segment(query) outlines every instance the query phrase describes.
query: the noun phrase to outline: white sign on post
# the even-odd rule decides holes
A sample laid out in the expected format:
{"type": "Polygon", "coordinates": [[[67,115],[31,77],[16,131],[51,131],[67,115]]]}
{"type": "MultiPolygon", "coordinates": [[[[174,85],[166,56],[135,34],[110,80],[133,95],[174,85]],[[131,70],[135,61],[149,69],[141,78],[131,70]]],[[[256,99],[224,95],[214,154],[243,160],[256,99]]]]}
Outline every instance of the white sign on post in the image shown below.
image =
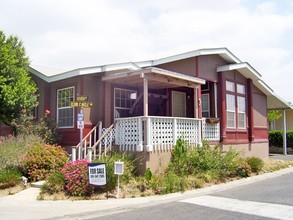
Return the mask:
{"type": "Polygon", "coordinates": [[[104,163],[90,163],[89,165],[88,163],[88,168],[89,184],[93,186],[102,186],[106,185],[106,164],[104,163]]]}
{"type": "Polygon", "coordinates": [[[115,162],[114,170],[114,174],[121,175],[123,174],[124,170],[124,162],[115,162]]]}
{"type": "Polygon", "coordinates": [[[77,121],[77,128],[80,129],[84,129],[84,121],[77,121]]]}
{"type": "Polygon", "coordinates": [[[77,128],[80,129],[84,129],[84,114],[82,113],[78,113],[77,122],[77,128]]]}
{"type": "Polygon", "coordinates": [[[84,114],[82,113],[78,113],[77,121],[84,121],[84,114]]]}

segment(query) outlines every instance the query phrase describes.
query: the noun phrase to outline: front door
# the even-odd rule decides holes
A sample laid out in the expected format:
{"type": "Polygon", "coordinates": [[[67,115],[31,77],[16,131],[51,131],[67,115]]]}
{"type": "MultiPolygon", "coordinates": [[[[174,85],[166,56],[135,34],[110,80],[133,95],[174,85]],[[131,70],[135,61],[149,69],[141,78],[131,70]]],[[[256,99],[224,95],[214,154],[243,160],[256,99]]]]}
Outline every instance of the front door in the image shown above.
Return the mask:
{"type": "Polygon", "coordinates": [[[186,117],[186,93],[182,92],[174,91],[172,91],[172,116],[175,117],[186,117]]]}

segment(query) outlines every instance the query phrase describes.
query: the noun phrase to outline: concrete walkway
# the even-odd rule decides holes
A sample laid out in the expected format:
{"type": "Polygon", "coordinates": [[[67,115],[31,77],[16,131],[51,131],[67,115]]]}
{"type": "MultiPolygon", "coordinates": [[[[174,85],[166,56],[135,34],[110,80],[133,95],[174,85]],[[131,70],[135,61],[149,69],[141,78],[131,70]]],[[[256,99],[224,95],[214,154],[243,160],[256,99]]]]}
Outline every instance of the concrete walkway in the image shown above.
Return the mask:
{"type": "Polygon", "coordinates": [[[32,187],[22,191],[14,195],[0,197],[0,212],[1,220],[8,219],[19,219],[23,220],[28,219],[89,219],[98,213],[101,215],[107,215],[108,212],[112,212],[115,210],[130,209],[159,204],[205,195],[212,193],[218,192],[238,186],[249,184],[266,179],[275,177],[293,172],[293,167],[274,172],[247,178],[227,183],[195,190],[187,191],[183,193],[176,193],[160,196],[155,196],[135,198],[123,199],[95,200],[91,200],[73,201],[69,200],[55,201],[42,201],[36,200],[41,189],[32,187]],[[81,215],[83,216],[77,218],[77,214],[81,215]]]}

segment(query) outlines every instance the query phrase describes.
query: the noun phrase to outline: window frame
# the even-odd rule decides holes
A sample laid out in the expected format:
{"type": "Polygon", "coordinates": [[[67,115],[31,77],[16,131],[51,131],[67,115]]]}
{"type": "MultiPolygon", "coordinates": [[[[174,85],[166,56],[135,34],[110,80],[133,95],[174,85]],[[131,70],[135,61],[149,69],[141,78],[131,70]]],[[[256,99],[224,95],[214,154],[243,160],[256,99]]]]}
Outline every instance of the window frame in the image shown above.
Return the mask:
{"type": "Polygon", "coordinates": [[[72,96],[72,101],[76,100],[75,99],[75,87],[73,86],[69,86],[71,87],[60,88],[62,89],[57,89],[56,95],[57,100],[56,105],[57,103],[56,107],[57,111],[56,115],[56,119],[58,128],[62,129],[73,128],[75,127],[75,108],[70,106],[71,105],[64,107],[59,107],[59,92],[62,91],[66,90],[73,89],[72,96]],[[72,109],[72,125],[70,126],[60,126],[59,121],[59,110],[63,110],[61,109],[72,109]]]}
{"type": "MultiPolygon", "coordinates": [[[[127,107],[116,106],[116,91],[122,91],[131,92],[128,94],[131,94],[136,93],[136,97],[138,97],[137,94],[138,94],[137,90],[132,89],[128,89],[116,87],[114,89],[114,101],[113,105],[114,111],[114,116],[113,114],[114,119],[119,118],[120,118],[120,114],[119,116],[117,116],[116,109],[127,110],[131,110],[132,104],[134,103],[132,103],[130,107],[125,106],[127,107]]],[[[131,101],[132,100],[129,96],[129,100],[131,101]]],[[[124,99],[120,97],[120,100],[124,99]]],[[[125,97],[124,100],[127,100],[125,97]]]]}
{"type": "Polygon", "coordinates": [[[207,113],[208,116],[204,117],[205,118],[209,118],[210,116],[210,94],[208,93],[204,93],[202,94],[201,95],[201,99],[202,103],[201,104],[202,108],[201,106],[202,113],[202,117],[203,117],[203,113],[207,113]],[[207,97],[207,107],[208,107],[205,111],[203,108],[203,97],[207,97]]]}
{"type": "Polygon", "coordinates": [[[227,125],[227,129],[247,130],[247,103],[246,92],[246,88],[245,84],[244,84],[229,80],[226,80],[226,88],[225,86],[226,92],[226,111],[227,125]],[[228,95],[234,96],[234,111],[230,110],[228,110],[228,95]],[[228,112],[234,112],[234,126],[228,126],[228,112]],[[240,109],[240,104],[241,104],[239,100],[243,100],[243,105],[245,107],[240,109]],[[240,123],[240,115],[244,115],[243,120],[244,121],[240,123]],[[244,124],[241,127],[240,124],[244,124]]]}

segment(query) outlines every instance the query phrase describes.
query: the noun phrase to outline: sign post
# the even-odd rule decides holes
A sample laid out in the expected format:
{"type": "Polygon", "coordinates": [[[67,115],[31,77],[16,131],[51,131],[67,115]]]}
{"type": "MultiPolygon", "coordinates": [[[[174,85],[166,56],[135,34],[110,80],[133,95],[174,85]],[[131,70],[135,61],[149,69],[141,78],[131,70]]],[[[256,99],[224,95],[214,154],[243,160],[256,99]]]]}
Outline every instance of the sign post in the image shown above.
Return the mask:
{"type": "Polygon", "coordinates": [[[93,106],[93,104],[92,102],[88,102],[88,96],[77,96],[75,102],[72,102],[70,103],[71,107],[78,107],[80,108],[80,112],[78,113],[77,120],[77,128],[80,129],[80,145],[78,153],[78,158],[79,160],[82,159],[82,143],[83,135],[84,123],[84,119],[83,108],[89,108],[93,106]]]}
{"type": "Polygon", "coordinates": [[[80,129],[80,144],[78,158],[80,161],[82,158],[82,146],[83,148],[82,143],[83,135],[84,121],[84,117],[83,110],[84,109],[80,108],[80,113],[78,113],[77,124],[78,129],[80,129]]]}
{"type": "Polygon", "coordinates": [[[122,175],[124,171],[124,162],[122,162],[118,161],[120,162],[115,162],[114,167],[114,174],[117,174],[118,175],[118,179],[117,194],[117,199],[119,199],[120,189],[120,175],[122,175]]]}

